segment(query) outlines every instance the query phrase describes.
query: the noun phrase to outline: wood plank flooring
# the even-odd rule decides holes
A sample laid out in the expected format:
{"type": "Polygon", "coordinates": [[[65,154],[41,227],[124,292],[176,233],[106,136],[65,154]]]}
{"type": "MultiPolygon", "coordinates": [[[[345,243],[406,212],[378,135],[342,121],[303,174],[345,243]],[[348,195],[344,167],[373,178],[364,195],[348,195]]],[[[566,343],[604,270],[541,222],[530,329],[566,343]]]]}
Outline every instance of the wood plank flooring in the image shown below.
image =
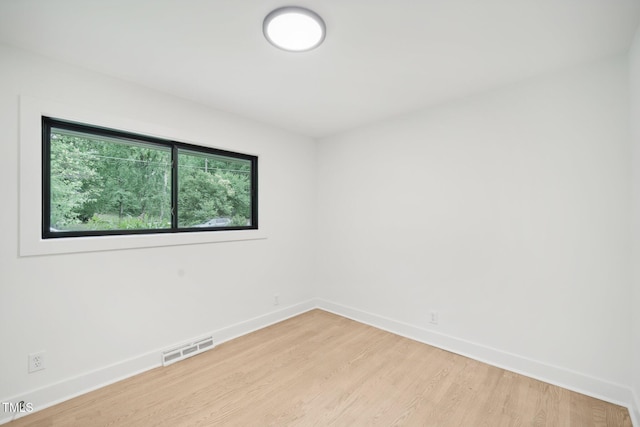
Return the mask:
{"type": "Polygon", "coordinates": [[[454,426],[489,427],[512,426],[632,426],[627,409],[472,360],[319,310],[314,310],[218,346],[212,350],[168,367],[155,369],[11,422],[6,426],[145,426],[454,426]]]}

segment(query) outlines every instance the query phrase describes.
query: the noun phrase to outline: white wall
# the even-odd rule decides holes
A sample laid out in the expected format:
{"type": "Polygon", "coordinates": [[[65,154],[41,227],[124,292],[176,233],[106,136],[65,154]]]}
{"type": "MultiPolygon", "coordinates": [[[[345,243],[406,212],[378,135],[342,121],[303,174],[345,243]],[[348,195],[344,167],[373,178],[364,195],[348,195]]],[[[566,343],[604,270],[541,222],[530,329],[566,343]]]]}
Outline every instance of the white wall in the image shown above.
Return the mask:
{"type": "Polygon", "coordinates": [[[633,199],[634,207],[633,211],[634,241],[633,263],[634,267],[633,294],[632,304],[633,322],[632,330],[633,344],[632,362],[633,366],[633,386],[636,411],[636,418],[640,423],[640,29],[639,27],[629,54],[631,94],[631,115],[630,119],[632,136],[633,154],[633,169],[634,175],[633,184],[633,199]]]}
{"type": "Polygon", "coordinates": [[[466,353],[496,362],[495,355],[505,356],[503,366],[522,361],[542,367],[537,374],[578,390],[591,381],[589,393],[623,401],[628,399],[631,367],[630,252],[631,175],[628,112],[629,93],[627,58],[618,58],[565,71],[376,124],[319,141],[319,274],[317,295],[365,318],[373,313],[381,324],[406,325],[429,331],[434,341],[449,339],[454,350],[468,344],[466,353]],[[429,324],[430,310],[439,311],[439,325],[429,324]],[[558,372],[566,374],[566,380],[558,379],[558,372]]]}
{"type": "MultiPolygon", "coordinates": [[[[309,300],[312,296],[310,283],[313,273],[316,144],[313,140],[210,109],[118,80],[0,46],[0,183],[2,237],[0,243],[0,397],[3,401],[80,376],[81,380],[64,389],[71,394],[96,385],[82,380],[84,374],[151,353],[159,363],[159,350],[183,341],[309,300]],[[268,239],[262,240],[96,252],[50,256],[18,257],[18,206],[19,94],[87,109],[108,115],[171,127],[184,134],[187,141],[260,154],[260,173],[261,223],[268,228],[268,239]],[[27,353],[46,350],[47,370],[27,375],[27,353]],[[280,295],[280,306],[273,307],[273,294],[280,295]]],[[[52,394],[47,399],[65,397],[52,394]]]]}

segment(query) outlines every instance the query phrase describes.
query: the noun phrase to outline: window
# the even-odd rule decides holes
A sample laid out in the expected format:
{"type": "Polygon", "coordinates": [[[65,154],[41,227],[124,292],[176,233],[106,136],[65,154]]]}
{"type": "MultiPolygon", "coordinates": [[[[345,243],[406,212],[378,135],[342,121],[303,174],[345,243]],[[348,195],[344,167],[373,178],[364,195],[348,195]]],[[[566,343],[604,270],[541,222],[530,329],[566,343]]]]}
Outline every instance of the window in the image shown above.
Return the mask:
{"type": "Polygon", "coordinates": [[[249,155],[204,147],[55,119],[43,116],[42,121],[42,235],[44,239],[68,237],[257,229],[257,157],[249,155]]]}

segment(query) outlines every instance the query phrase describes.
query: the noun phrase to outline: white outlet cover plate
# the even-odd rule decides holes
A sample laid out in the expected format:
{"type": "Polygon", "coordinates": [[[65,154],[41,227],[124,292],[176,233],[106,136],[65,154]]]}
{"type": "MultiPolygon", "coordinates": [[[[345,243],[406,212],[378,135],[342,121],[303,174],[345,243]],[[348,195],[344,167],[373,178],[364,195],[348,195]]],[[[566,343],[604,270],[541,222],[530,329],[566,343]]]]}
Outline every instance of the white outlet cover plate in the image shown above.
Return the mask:
{"type": "Polygon", "coordinates": [[[45,352],[39,352],[37,353],[32,353],[28,355],[28,372],[30,373],[42,370],[46,368],[45,361],[45,352]]]}

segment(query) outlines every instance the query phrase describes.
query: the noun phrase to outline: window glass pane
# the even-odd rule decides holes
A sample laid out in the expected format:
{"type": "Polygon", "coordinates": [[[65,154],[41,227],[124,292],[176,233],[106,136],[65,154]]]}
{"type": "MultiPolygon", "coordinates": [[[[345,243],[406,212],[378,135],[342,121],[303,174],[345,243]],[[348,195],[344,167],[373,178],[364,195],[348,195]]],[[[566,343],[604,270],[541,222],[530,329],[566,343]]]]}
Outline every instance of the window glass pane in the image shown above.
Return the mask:
{"type": "Polygon", "coordinates": [[[52,127],[50,138],[50,219],[51,231],[137,230],[144,229],[162,229],[171,227],[171,148],[123,138],[102,136],[52,127]]]}
{"type": "Polygon", "coordinates": [[[194,227],[202,228],[213,227],[242,227],[251,226],[251,161],[196,151],[180,149],[178,156],[178,224],[179,228],[194,227]]]}

